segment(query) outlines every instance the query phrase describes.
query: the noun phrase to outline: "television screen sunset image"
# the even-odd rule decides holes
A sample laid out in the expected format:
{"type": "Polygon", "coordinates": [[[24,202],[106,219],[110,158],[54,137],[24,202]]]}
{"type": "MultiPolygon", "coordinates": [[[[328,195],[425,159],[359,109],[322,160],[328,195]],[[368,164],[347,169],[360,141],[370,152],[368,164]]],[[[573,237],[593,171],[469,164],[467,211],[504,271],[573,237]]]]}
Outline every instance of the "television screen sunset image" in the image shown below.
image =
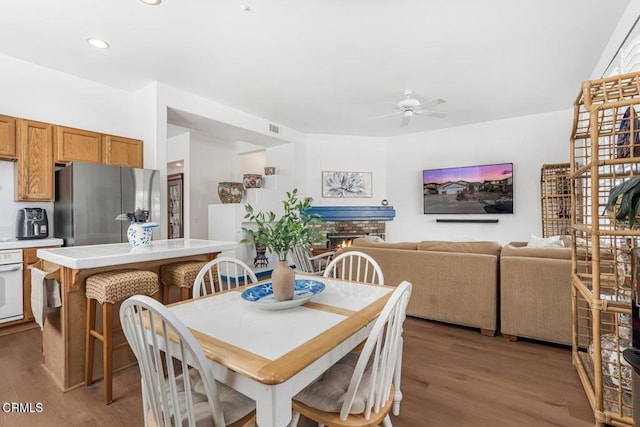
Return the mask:
{"type": "Polygon", "coordinates": [[[508,163],[476,166],[423,170],[423,200],[425,214],[494,214],[513,213],[513,163],[508,163]]]}

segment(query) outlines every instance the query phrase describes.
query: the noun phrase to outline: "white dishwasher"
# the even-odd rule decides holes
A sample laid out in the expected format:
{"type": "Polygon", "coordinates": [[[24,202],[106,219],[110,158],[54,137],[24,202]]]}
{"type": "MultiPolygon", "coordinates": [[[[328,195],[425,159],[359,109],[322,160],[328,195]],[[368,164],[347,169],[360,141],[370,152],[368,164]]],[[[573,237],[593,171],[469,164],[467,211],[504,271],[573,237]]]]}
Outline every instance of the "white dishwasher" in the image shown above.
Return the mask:
{"type": "Polygon", "coordinates": [[[23,258],[21,249],[14,249],[10,250],[0,250],[0,323],[22,319],[24,317],[23,308],[23,258]]]}

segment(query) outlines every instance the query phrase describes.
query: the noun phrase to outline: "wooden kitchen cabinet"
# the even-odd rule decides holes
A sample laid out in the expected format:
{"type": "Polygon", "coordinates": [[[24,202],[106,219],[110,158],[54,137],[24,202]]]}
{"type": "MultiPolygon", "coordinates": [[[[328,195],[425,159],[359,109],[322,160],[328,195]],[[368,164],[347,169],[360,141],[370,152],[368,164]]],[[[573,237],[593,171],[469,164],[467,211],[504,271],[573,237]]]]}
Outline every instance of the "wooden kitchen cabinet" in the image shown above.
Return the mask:
{"type": "Polygon", "coordinates": [[[143,168],[143,150],[142,141],[123,137],[108,135],[103,135],[103,163],[110,165],[117,165],[135,168],[143,168]]]}
{"type": "Polygon", "coordinates": [[[55,164],[65,164],[75,161],[139,168],[143,168],[143,142],[139,140],[29,120],[0,115],[0,160],[17,160],[15,192],[15,201],[55,201],[54,186],[55,164]]]}
{"type": "Polygon", "coordinates": [[[16,119],[13,117],[0,115],[0,159],[13,160],[17,159],[16,138],[16,119]]]}
{"type": "Polygon", "coordinates": [[[94,132],[66,127],[60,126],[55,126],[54,139],[54,159],[55,163],[67,163],[75,161],[98,163],[102,163],[102,134],[94,132]]]}
{"type": "Polygon", "coordinates": [[[54,173],[53,150],[53,125],[24,119],[17,119],[17,151],[18,157],[16,171],[16,201],[54,201],[54,173]]]}

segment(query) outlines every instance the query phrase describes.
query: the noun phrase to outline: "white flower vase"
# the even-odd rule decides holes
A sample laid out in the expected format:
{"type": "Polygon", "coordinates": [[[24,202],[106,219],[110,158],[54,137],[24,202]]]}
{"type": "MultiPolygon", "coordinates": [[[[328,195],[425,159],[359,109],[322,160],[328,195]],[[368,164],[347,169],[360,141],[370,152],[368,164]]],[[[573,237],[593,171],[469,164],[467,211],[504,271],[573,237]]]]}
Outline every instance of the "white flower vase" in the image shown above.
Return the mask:
{"type": "Polygon", "coordinates": [[[128,228],[127,234],[128,240],[132,247],[133,248],[146,247],[150,245],[152,236],[152,229],[160,225],[156,223],[142,223],[132,222],[128,228]]]}

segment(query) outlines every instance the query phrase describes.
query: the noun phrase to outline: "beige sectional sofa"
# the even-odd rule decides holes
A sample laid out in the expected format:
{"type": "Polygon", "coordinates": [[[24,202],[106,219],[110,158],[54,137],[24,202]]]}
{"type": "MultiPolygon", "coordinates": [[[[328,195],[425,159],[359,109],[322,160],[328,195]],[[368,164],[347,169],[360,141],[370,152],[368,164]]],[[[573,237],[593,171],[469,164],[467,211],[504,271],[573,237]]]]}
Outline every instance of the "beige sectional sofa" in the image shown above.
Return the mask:
{"type": "Polygon", "coordinates": [[[502,246],[496,242],[453,242],[431,241],[399,243],[375,243],[361,238],[354,240],[353,246],[344,248],[343,251],[357,250],[368,254],[376,260],[382,269],[386,284],[396,285],[405,279],[413,284],[413,290],[407,311],[407,315],[472,327],[480,328],[483,334],[493,336],[497,328],[499,255],[502,246]]]}
{"type": "Polygon", "coordinates": [[[509,339],[523,337],[555,343],[570,345],[572,338],[571,285],[571,248],[544,248],[526,247],[526,242],[513,242],[502,248],[500,259],[500,329],[503,336],[509,339]]]}

